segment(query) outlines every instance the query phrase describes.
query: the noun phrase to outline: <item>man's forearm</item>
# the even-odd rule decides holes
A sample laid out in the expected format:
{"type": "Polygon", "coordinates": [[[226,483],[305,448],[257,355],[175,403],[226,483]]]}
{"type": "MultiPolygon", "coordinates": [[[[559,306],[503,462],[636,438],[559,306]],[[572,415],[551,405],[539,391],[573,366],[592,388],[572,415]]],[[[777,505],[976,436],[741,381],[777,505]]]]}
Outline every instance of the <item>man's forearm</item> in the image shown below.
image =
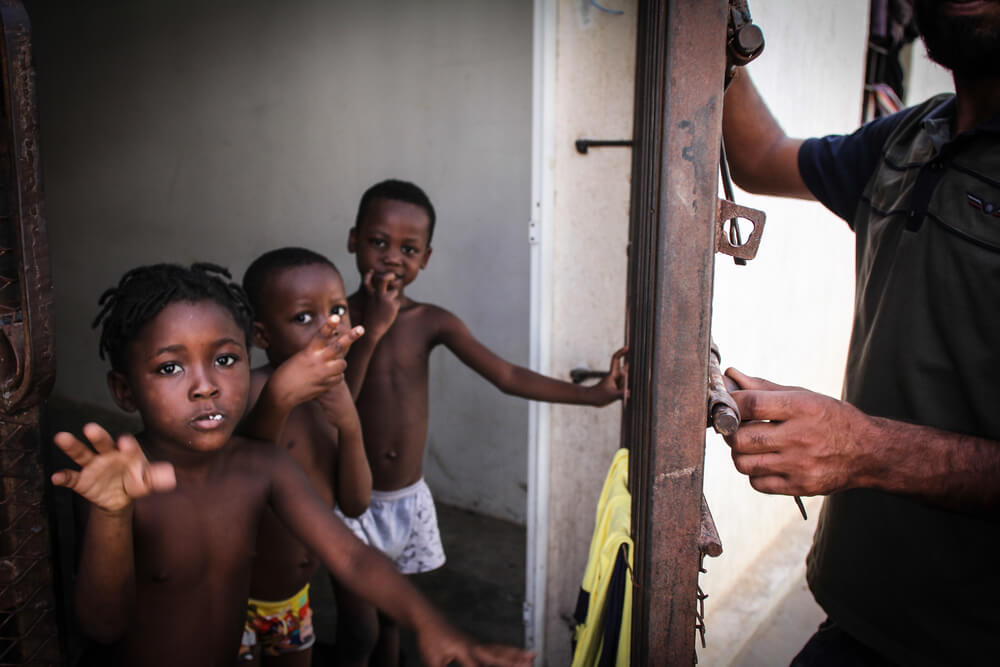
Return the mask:
{"type": "Polygon", "coordinates": [[[931,503],[952,509],[975,512],[1000,508],[1000,442],[887,419],[871,417],[864,437],[874,454],[870,465],[859,471],[858,480],[862,486],[900,494],[917,496],[931,503]]]}

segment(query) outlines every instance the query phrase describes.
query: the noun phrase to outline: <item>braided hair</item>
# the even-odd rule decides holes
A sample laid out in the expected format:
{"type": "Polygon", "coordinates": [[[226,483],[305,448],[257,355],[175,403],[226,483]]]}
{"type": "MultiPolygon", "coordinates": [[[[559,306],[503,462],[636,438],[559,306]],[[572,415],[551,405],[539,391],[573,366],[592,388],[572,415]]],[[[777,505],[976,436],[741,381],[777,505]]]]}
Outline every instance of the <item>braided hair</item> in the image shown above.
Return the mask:
{"type": "Polygon", "coordinates": [[[231,274],[223,267],[208,263],[193,263],[190,268],[175,264],[161,263],[132,269],[124,274],[116,286],[105,291],[99,299],[100,310],[92,325],[93,329],[101,326],[99,349],[101,359],[109,358],[113,370],[124,372],[126,368],[126,347],[138,334],[142,328],[170,304],[183,301],[189,302],[212,301],[229,311],[237,324],[244,332],[249,347],[253,311],[242,288],[231,280],[231,274]]]}

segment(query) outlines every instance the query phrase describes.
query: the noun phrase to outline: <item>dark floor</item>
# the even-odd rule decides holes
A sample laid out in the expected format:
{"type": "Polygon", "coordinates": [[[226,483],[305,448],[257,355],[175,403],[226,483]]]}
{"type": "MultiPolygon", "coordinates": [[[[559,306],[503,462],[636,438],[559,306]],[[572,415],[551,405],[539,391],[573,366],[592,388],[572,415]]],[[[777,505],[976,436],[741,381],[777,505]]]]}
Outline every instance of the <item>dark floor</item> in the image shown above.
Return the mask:
{"type": "MultiPolygon", "coordinates": [[[[525,531],[523,527],[439,503],[437,508],[440,530],[448,561],[444,567],[436,571],[414,577],[414,582],[430,600],[455,626],[479,640],[522,646],[524,639],[522,612],[525,584],[525,531]]],[[[314,665],[326,664],[330,645],[335,639],[336,612],[329,580],[324,572],[314,578],[311,589],[314,618],[319,645],[314,655],[314,665]]],[[[403,651],[408,666],[419,664],[412,637],[404,636],[403,651]]]]}

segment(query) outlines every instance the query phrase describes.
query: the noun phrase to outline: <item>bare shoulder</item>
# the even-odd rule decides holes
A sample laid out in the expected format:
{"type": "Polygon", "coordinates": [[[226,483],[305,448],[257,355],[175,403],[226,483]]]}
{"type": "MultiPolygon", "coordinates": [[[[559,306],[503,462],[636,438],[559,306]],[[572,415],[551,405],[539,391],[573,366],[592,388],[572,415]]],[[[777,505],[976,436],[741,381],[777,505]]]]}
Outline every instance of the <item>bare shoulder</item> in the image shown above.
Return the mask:
{"type": "Polygon", "coordinates": [[[394,324],[390,330],[389,335],[395,344],[411,347],[429,348],[439,343],[442,332],[448,328],[451,322],[458,322],[457,318],[447,310],[433,304],[419,302],[408,299],[401,308],[394,324]]]}
{"type": "Polygon", "coordinates": [[[437,305],[428,303],[413,302],[410,308],[412,312],[411,316],[420,328],[426,332],[432,337],[436,337],[449,330],[466,327],[459,317],[450,311],[437,305]]]}

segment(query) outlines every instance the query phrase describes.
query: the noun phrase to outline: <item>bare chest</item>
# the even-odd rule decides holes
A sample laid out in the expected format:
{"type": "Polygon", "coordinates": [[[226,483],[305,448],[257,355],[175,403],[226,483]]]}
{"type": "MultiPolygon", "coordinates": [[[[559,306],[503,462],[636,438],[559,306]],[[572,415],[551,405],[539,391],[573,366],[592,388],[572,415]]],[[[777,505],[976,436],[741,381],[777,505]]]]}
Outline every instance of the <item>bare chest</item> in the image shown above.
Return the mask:
{"type": "Polygon", "coordinates": [[[394,324],[380,340],[373,354],[369,367],[368,377],[375,375],[387,380],[396,374],[405,377],[427,377],[430,353],[433,347],[433,342],[426,318],[418,308],[413,311],[402,313],[394,324]]]}
{"type": "Polygon", "coordinates": [[[328,502],[332,504],[332,480],[335,473],[335,467],[338,445],[338,431],[328,420],[321,407],[313,401],[295,407],[289,417],[282,432],[281,443],[306,473],[319,495],[328,502]]]}
{"type": "Polygon", "coordinates": [[[253,555],[257,527],[266,499],[262,492],[253,493],[237,485],[222,483],[215,488],[187,489],[180,485],[175,492],[143,499],[137,503],[134,527],[137,585],[141,588],[181,591],[210,584],[212,588],[238,586],[247,578],[253,555]]]}

